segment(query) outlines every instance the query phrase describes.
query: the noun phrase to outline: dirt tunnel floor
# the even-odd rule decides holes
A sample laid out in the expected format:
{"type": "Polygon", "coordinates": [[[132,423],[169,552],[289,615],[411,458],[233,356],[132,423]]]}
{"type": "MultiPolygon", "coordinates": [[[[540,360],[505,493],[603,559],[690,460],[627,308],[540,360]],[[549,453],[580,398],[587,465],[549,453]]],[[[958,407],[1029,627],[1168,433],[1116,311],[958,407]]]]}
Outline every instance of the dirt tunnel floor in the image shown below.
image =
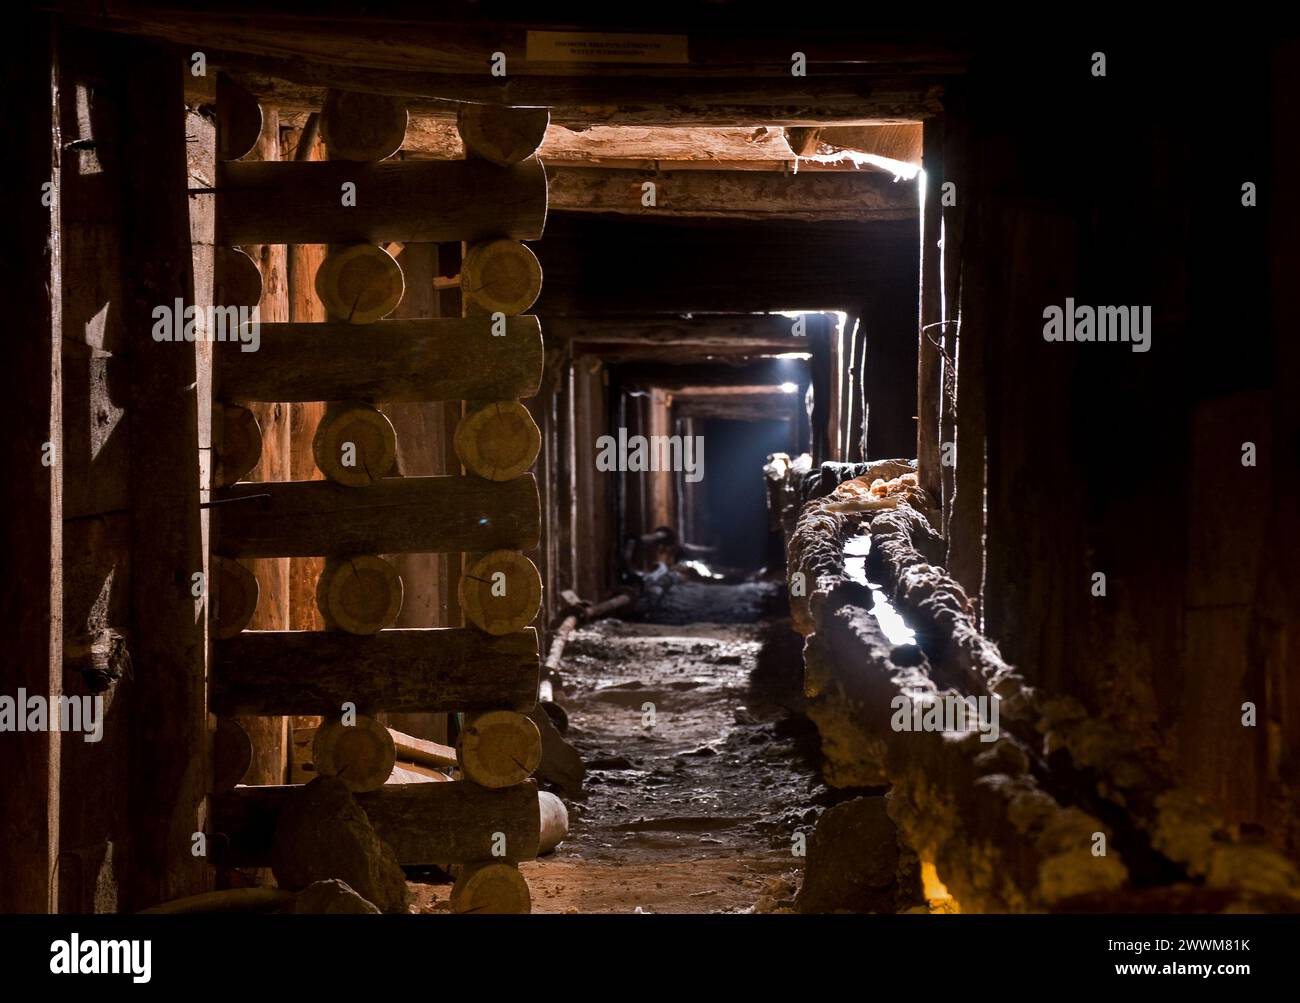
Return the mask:
{"type": "MultiPolygon", "coordinates": [[[[816,730],[802,715],[802,641],[785,622],[670,625],[605,620],[574,633],[565,650],[563,673],[570,726],[566,736],[583,757],[587,770],[583,800],[568,801],[572,833],[553,855],[521,865],[531,889],[534,913],[683,913],[769,911],[791,907],[803,860],[790,852],[796,831],[810,831],[824,805],[835,799],[819,780],[816,730]]],[[[450,890],[445,886],[424,886],[423,907],[437,909],[450,890]]]]}
{"type": "Polygon", "coordinates": [[[801,642],[784,624],[714,624],[664,625],[606,620],[575,635],[566,647],[564,672],[570,728],[567,736],[586,762],[585,801],[570,804],[572,835],[551,857],[525,866],[536,912],[727,912],[766,908],[793,897],[800,860],[791,854],[792,835],[816,820],[811,804],[821,786],[814,756],[818,747],[815,730],[801,715],[801,642]]]}

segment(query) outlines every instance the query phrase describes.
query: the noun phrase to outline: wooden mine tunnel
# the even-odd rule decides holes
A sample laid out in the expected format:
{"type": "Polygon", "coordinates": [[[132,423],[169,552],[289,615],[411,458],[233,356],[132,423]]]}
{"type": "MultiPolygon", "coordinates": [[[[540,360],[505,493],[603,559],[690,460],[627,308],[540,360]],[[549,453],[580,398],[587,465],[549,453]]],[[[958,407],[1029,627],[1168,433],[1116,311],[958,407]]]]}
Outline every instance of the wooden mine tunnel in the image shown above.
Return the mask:
{"type": "MultiPolygon", "coordinates": [[[[8,136],[18,142],[8,258],[11,352],[2,367],[7,412],[4,616],[9,640],[0,687],[0,911],[26,913],[248,911],[585,912],[584,902],[553,899],[549,868],[581,886],[586,846],[673,827],[651,802],[585,801],[594,783],[637,792],[729,751],[725,735],[647,743],[653,687],[600,665],[620,643],[649,658],[689,658],[669,699],[712,683],[681,637],[749,671],[760,634],[656,633],[654,627],[727,618],[761,592],[756,624],[794,640],[792,718],[814,736],[807,824],[776,825],[762,807],[715,813],[714,828],[771,825],[762,841],[793,877],[786,892],[693,890],[654,911],[1295,912],[1300,907],[1300,344],[1288,302],[1298,272],[1295,108],[1300,47],[1261,37],[1221,57],[1214,83],[1189,86],[1174,102],[1169,83],[1197,70],[1193,52],[1145,49],[1119,35],[1025,47],[1005,37],[938,25],[919,30],[787,11],[790,24],[728,3],[692,7],[679,21],[556,23],[489,5],[457,5],[450,14],[326,5],[58,3],[18,11],[5,69],[8,136]],[[1230,152],[1210,124],[1233,123],[1230,152]]],[[[676,809],[674,838],[709,827],[709,810],[676,809]]],[[[768,726],[755,707],[724,709],[740,728],[768,726]]],[[[629,911],[650,891],[634,888],[603,911],[629,911]]]]}

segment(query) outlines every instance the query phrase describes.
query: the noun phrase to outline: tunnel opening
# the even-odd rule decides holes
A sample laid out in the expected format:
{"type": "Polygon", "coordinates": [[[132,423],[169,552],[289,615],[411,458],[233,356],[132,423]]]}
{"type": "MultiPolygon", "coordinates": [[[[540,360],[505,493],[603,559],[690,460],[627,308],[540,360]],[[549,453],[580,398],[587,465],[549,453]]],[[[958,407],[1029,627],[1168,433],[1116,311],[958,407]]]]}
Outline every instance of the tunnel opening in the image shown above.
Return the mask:
{"type": "Polygon", "coordinates": [[[809,41],[790,53],[789,25],[697,13],[658,34],[456,14],[323,11],[258,18],[242,3],[195,15],[151,3],[23,12],[11,91],[24,95],[14,132],[30,140],[14,255],[21,329],[4,397],[21,405],[5,444],[11,477],[13,653],[0,699],[0,752],[15,774],[0,790],[0,904],[6,912],[939,913],[1300,912],[1295,579],[1295,341],[1285,330],[1295,247],[1281,214],[1296,198],[1276,165],[1293,163],[1294,43],[1264,37],[1224,56],[1223,84],[1169,107],[1166,81],[1196,77],[1186,53],[1125,44],[1085,59],[1069,45],[852,27],[808,12],[809,41]],[[1106,173],[1078,154],[1080,129],[1109,137],[1132,170],[1106,173]],[[1203,121],[1235,122],[1242,149],[1206,166],[1203,121]]]}

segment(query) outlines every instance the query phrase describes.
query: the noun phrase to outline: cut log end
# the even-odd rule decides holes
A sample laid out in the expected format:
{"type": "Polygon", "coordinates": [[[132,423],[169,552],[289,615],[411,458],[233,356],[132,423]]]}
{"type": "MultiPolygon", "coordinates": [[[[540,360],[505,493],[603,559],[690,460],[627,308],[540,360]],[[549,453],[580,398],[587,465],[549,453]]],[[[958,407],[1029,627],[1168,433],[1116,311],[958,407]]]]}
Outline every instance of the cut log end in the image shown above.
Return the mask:
{"type": "Polygon", "coordinates": [[[216,486],[223,487],[236,483],[256,467],[260,461],[262,452],[262,433],[255,414],[249,408],[238,405],[221,405],[219,431],[220,439],[217,447],[216,464],[214,475],[216,486]]]}
{"type": "Polygon", "coordinates": [[[251,152],[257,144],[263,125],[263,115],[261,107],[253,94],[222,73],[217,80],[217,156],[219,160],[226,161],[238,160],[251,152]]]}
{"type": "Polygon", "coordinates": [[[543,142],[550,119],[549,110],[544,108],[514,108],[497,105],[465,105],[457,115],[457,128],[468,152],[498,165],[506,166],[521,162],[536,153],[543,142]]]}
{"type": "Polygon", "coordinates": [[[537,726],[525,715],[512,711],[488,711],[468,716],[458,742],[459,765],[465,778],[480,786],[495,789],[513,786],[526,780],[540,766],[542,755],[541,737],[537,726]]]}
{"type": "Polygon", "coordinates": [[[461,463],[474,475],[493,481],[508,481],[522,475],[535,463],[541,447],[540,431],[528,410],[519,401],[500,401],[477,408],[467,413],[457,426],[454,436],[454,448],[461,463]]]}
{"type": "Polygon", "coordinates": [[[548,791],[538,791],[540,827],[539,856],[552,852],[569,834],[569,818],[567,808],[558,796],[548,791]]]}
{"type": "Polygon", "coordinates": [[[408,114],[405,103],[401,98],[364,92],[329,90],[321,112],[320,129],[330,160],[377,161],[392,156],[402,147],[408,121],[408,114]]]}
{"type": "Polygon", "coordinates": [[[392,625],[400,612],[403,598],[403,583],[395,567],[378,556],[364,554],[327,559],[317,585],[317,605],[328,628],[360,635],[370,635],[392,625]]]}
{"type": "Polygon", "coordinates": [[[257,264],[249,254],[240,248],[228,247],[219,247],[216,251],[218,258],[215,274],[217,279],[213,294],[214,305],[228,307],[242,307],[251,310],[259,306],[262,297],[263,283],[261,272],[257,264]]]}
{"type": "Polygon", "coordinates": [[[512,633],[532,623],[541,607],[542,585],[539,571],[530,559],[517,551],[499,550],[471,559],[458,583],[458,600],[467,621],[479,629],[496,636],[512,633]]]}
{"type": "Polygon", "coordinates": [[[399,305],[404,292],[404,279],[402,270],[396,259],[383,248],[372,244],[359,243],[332,247],[316,272],[315,287],[318,297],[331,317],[354,324],[370,324],[388,315],[399,305]]]}
{"type": "Polygon", "coordinates": [[[211,625],[212,634],[217,639],[226,639],[235,636],[247,627],[255,613],[260,593],[260,585],[252,571],[238,561],[214,556],[215,584],[211,625]]]}
{"type": "Polygon", "coordinates": [[[395,431],[389,419],[373,405],[357,402],[348,402],[331,406],[319,423],[313,441],[313,456],[318,467],[329,480],[351,487],[360,487],[374,484],[392,470],[397,454],[395,431]]]}
{"type": "Polygon", "coordinates": [[[396,760],[395,746],[387,728],[374,719],[366,716],[358,716],[353,724],[347,726],[340,720],[329,721],[316,730],[312,746],[313,764],[317,775],[338,778],[354,793],[376,790],[384,785],[392,773],[396,760]]]}
{"type": "Polygon", "coordinates": [[[503,239],[477,243],[471,246],[463,258],[461,269],[461,290],[467,310],[490,314],[499,312],[508,316],[521,314],[533,305],[542,289],[542,271],[539,261],[531,249],[519,241],[503,239]]]}
{"type": "Polygon", "coordinates": [[[253,753],[251,740],[246,730],[236,721],[227,717],[218,718],[217,728],[213,736],[213,791],[230,790],[242,782],[252,763],[253,753]]]}
{"type": "Polygon", "coordinates": [[[471,863],[462,866],[452,891],[450,899],[453,910],[460,914],[528,914],[531,910],[531,898],[527,883],[516,865],[502,862],[471,863]]]}

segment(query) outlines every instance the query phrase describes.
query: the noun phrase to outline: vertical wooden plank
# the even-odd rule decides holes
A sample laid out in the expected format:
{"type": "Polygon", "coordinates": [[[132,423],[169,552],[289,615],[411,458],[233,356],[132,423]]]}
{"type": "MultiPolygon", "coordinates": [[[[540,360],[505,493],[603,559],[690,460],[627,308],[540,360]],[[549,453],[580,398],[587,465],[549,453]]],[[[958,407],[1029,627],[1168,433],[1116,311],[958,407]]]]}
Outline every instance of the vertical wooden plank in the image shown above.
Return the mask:
{"type": "Polygon", "coordinates": [[[205,570],[199,507],[199,454],[195,346],[190,341],[156,342],[151,337],[156,306],[194,302],[187,181],[183,64],[169,48],[123,40],[121,50],[124,132],[132,137],[123,174],[125,256],[132,265],[126,276],[124,309],[131,355],[130,403],[132,428],[142,431],[132,441],[132,521],[132,592],[134,649],[132,655],[131,840],[124,907],[132,910],[203,890],[211,882],[208,864],[191,854],[191,835],[204,828],[205,800],[210,783],[205,698],[206,657],[204,600],[192,594],[193,575],[205,570]]]}
{"type": "MultiPolygon", "coordinates": [[[[286,782],[290,739],[286,717],[243,717],[238,720],[249,735],[253,748],[253,762],[243,782],[249,784],[276,784],[286,782]]],[[[291,479],[292,447],[292,414],[288,403],[257,403],[250,405],[262,428],[263,446],[261,460],[247,478],[254,481],[285,481],[291,479]]],[[[289,558],[249,560],[248,565],[258,579],[261,590],[257,609],[249,625],[250,630],[285,630],[290,629],[291,582],[289,558]]],[[[264,323],[289,321],[288,248],[284,245],[258,245],[244,248],[261,268],[263,285],[259,319],[264,323]]],[[[276,109],[264,109],[263,130],[251,159],[274,161],[280,159],[279,123],[276,109]]]]}
{"type": "Polygon", "coordinates": [[[604,366],[596,356],[585,356],[575,361],[575,507],[573,539],[574,549],[574,588],[585,598],[596,599],[603,598],[608,563],[605,550],[607,526],[605,503],[609,477],[596,469],[596,439],[605,432],[606,420],[605,407],[604,366]]]}
{"type": "Polygon", "coordinates": [[[849,332],[850,346],[847,369],[847,399],[844,459],[848,462],[860,461],[863,457],[864,440],[862,376],[864,344],[863,319],[860,313],[850,317],[849,332]]]}
{"type": "Polygon", "coordinates": [[[842,327],[832,322],[829,314],[827,318],[830,344],[830,405],[827,425],[830,448],[829,460],[843,461],[843,412],[845,393],[845,381],[847,377],[846,352],[846,335],[842,327]]]}
{"type": "MultiPolygon", "coordinates": [[[[404,589],[403,604],[395,626],[403,628],[423,628],[459,625],[461,619],[454,594],[460,566],[460,555],[439,554],[399,554],[389,556],[401,575],[404,589]]],[[[383,405],[383,409],[393,423],[397,442],[398,468],[402,476],[418,476],[461,472],[451,445],[456,417],[443,402],[383,405]]],[[[407,244],[397,256],[404,275],[405,293],[393,317],[414,319],[439,316],[439,298],[433,283],[439,270],[439,244],[407,244]]],[[[432,741],[447,742],[447,715],[430,713],[410,714],[391,713],[384,716],[390,725],[406,733],[432,741]]]]}
{"type": "Polygon", "coordinates": [[[967,169],[967,112],[961,93],[951,89],[946,97],[944,179],[955,183],[957,205],[944,207],[945,309],[960,321],[957,351],[955,438],[957,447],[950,505],[947,510],[948,568],[980,609],[983,575],[985,464],[985,293],[980,262],[973,262],[967,269],[964,249],[968,205],[972,199],[974,182],[967,169]]]}
{"type": "MultiPolygon", "coordinates": [[[[288,245],[286,253],[289,321],[297,323],[317,323],[326,321],[326,313],[315,293],[314,277],[327,251],[327,245],[288,245]]],[[[325,563],[320,557],[288,559],[288,580],[289,630],[323,630],[324,626],[315,601],[316,584],[325,563]]],[[[316,428],[325,410],[325,402],[289,403],[289,445],[288,478],[292,480],[316,480],[325,477],[316,466],[312,451],[312,444],[316,428]]],[[[325,158],[324,145],[317,130],[309,147],[304,144],[302,130],[294,130],[281,137],[288,140],[280,151],[282,159],[313,160],[325,158]]]]}
{"type": "MultiPolygon", "coordinates": [[[[10,24],[15,51],[4,62],[6,133],[23,153],[14,160],[19,184],[9,267],[14,285],[6,292],[14,327],[0,379],[4,400],[25,402],[10,410],[1,448],[5,468],[3,537],[6,571],[0,579],[7,643],[2,675],[5,693],[16,697],[18,688],[52,698],[60,694],[62,677],[62,582],[61,288],[57,180],[60,152],[56,29],[51,16],[21,9],[10,24]],[[54,450],[51,466],[41,462],[48,448],[54,450]]],[[[59,733],[51,732],[0,733],[5,776],[0,791],[0,912],[53,912],[58,902],[59,733]]]]}
{"type": "Polygon", "coordinates": [[[813,398],[811,422],[813,462],[817,464],[833,458],[831,441],[832,427],[831,423],[832,349],[831,339],[834,332],[825,314],[809,318],[810,328],[807,333],[811,357],[810,369],[813,398]]]}
{"type": "Polygon", "coordinates": [[[917,413],[916,388],[909,376],[918,369],[917,346],[913,333],[916,307],[913,282],[901,280],[877,284],[864,308],[861,329],[863,349],[862,389],[865,417],[864,458],[870,460],[908,456],[916,441],[912,417],[917,413]]]}
{"type": "Polygon", "coordinates": [[[557,510],[559,517],[556,545],[558,558],[556,565],[557,578],[563,588],[573,588],[575,580],[575,565],[573,551],[575,531],[574,519],[575,477],[574,373],[575,363],[566,347],[560,374],[560,395],[558,403],[557,440],[559,459],[557,510]]]}
{"type": "Polygon", "coordinates": [[[1300,510],[1300,470],[1293,460],[1300,452],[1300,343],[1294,332],[1295,275],[1300,274],[1300,247],[1297,243],[1294,222],[1300,215],[1300,195],[1291,179],[1300,153],[1300,141],[1286,95],[1294,95],[1300,86],[1300,42],[1288,39],[1275,47],[1270,65],[1271,107],[1269,163],[1272,167],[1266,198],[1274,199],[1267,226],[1271,335],[1275,361],[1272,417],[1278,461],[1274,469],[1273,509],[1265,539],[1269,554],[1292,555],[1288,560],[1261,560],[1251,635],[1252,650],[1261,654],[1267,732],[1257,740],[1268,743],[1269,812],[1273,838],[1281,834],[1291,854],[1300,850],[1300,819],[1294,809],[1298,794],[1295,779],[1300,773],[1300,564],[1293,555],[1300,554],[1300,528],[1294,514],[1300,510]]]}
{"type": "MultiPolygon", "coordinates": [[[[673,472],[669,470],[648,471],[647,479],[651,493],[651,513],[649,529],[653,530],[663,526],[673,527],[675,520],[673,485],[673,472]]],[[[666,437],[672,433],[667,392],[656,387],[649,398],[651,407],[649,435],[653,437],[666,437]]],[[[605,423],[598,419],[603,416],[603,387],[597,382],[593,388],[594,410],[597,421],[593,421],[593,438],[605,433],[605,423]]],[[[596,551],[591,558],[603,568],[600,552],[596,551]]],[[[603,544],[603,539],[598,539],[593,544],[603,544]]],[[[599,504],[599,499],[594,499],[593,504],[599,504]]]]}
{"type": "MultiPolygon", "coordinates": [[[[450,445],[454,428],[444,403],[386,404],[383,409],[393,423],[397,438],[399,468],[403,476],[421,476],[461,472],[450,445]]],[[[403,578],[404,588],[403,609],[396,624],[401,627],[449,626],[449,593],[455,586],[451,555],[405,554],[391,556],[403,578]]],[[[405,294],[393,316],[401,318],[425,318],[439,315],[434,279],[438,271],[439,244],[407,244],[398,257],[404,276],[405,294]]]]}
{"type": "Polygon", "coordinates": [[[941,217],[939,204],[943,174],[943,124],[941,119],[928,119],[923,126],[923,164],[925,183],[921,209],[920,299],[919,310],[919,354],[916,402],[918,479],[921,486],[936,499],[942,498],[939,431],[942,360],[939,345],[941,332],[942,292],[939,278],[941,217]]]}

